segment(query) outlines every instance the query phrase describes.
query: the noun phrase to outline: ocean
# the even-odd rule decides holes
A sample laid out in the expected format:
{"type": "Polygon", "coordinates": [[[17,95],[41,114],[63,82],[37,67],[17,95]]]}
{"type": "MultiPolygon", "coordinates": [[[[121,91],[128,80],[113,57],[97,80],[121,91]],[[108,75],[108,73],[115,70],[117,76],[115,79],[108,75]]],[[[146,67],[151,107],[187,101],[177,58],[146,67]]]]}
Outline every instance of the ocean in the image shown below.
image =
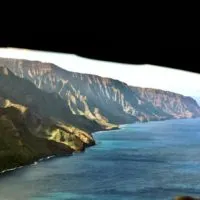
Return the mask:
{"type": "Polygon", "coordinates": [[[100,200],[172,200],[174,196],[183,195],[200,196],[200,118],[194,119],[187,119],[160,121],[127,125],[122,125],[120,129],[110,131],[98,132],[93,135],[98,145],[89,148],[84,152],[80,153],[76,153],[72,156],[60,157],[42,161],[34,165],[28,166],[0,175],[0,200],[100,200]]]}

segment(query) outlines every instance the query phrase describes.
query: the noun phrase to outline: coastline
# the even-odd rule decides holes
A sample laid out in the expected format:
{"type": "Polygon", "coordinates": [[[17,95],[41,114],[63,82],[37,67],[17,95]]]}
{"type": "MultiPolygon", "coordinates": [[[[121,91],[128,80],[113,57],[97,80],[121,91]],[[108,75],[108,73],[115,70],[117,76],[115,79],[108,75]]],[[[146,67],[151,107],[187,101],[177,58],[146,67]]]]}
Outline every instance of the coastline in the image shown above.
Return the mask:
{"type": "MultiPolygon", "coordinates": [[[[57,155],[48,155],[50,156],[42,157],[40,158],[35,160],[32,162],[28,164],[26,164],[16,167],[7,169],[0,171],[0,176],[6,173],[14,171],[20,169],[24,167],[33,166],[31,165],[36,165],[41,162],[46,161],[50,159],[52,159],[58,157],[59,157],[59,155],[55,156],[57,155]]],[[[70,156],[73,154],[65,154],[67,155],[62,155],[62,157],[65,156],[70,156]]]]}
{"type": "MultiPolygon", "coordinates": [[[[72,153],[68,153],[61,155],[54,155],[56,154],[49,155],[45,157],[43,157],[36,159],[31,162],[30,163],[19,166],[18,166],[11,168],[0,171],[0,177],[3,174],[17,170],[27,166],[35,165],[43,161],[44,161],[55,158],[59,157],[68,156],[73,156],[73,153],[77,153],[84,152],[86,148],[92,147],[92,146],[96,145],[95,139],[94,141],[95,142],[90,144],[86,145],[86,143],[83,150],[79,152],[79,151],[77,152],[73,151],[72,153]]],[[[112,128],[107,130],[103,129],[103,130],[91,133],[92,136],[95,133],[104,131],[108,131],[115,130],[119,129],[119,127],[114,127],[112,128]]]]}
{"type": "Polygon", "coordinates": [[[12,168],[0,171],[0,175],[5,173],[8,172],[23,168],[23,167],[28,166],[35,165],[39,163],[40,162],[45,161],[43,160],[48,160],[54,157],[55,157],[55,155],[51,155],[51,156],[44,157],[34,161],[34,162],[30,164],[24,165],[17,167],[12,168]]]}
{"type": "MultiPolygon", "coordinates": [[[[49,156],[39,158],[31,162],[32,163],[25,164],[21,166],[16,167],[7,169],[0,171],[0,177],[3,174],[14,171],[18,169],[20,169],[27,166],[36,165],[41,162],[44,161],[55,158],[59,157],[68,156],[73,156],[73,153],[77,153],[84,152],[86,148],[88,148],[96,145],[96,141],[94,139],[94,143],[87,145],[85,145],[85,147],[82,151],[78,152],[73,151],[72,153],[68,153],[61,155],[54,155],[56,154],[48,155],[49,156]]],[[[189,119],[195,119],[193,118],[179,118],[181,119],[171,118],[173,119],[158,120],[154,120],[146,122],[136,122],[125,124],[121,124],[116,127],[110,129],[106,129],[98,131],[91,133],[92,136],[99,133],[104,132],[108,132],[114,130],[118,130],[123,128],[127,126],[127,125],[134,124],[142,124],[152,122],[166,121],[170,120],[174,120],[189,119]]],[[[194,117],[196,118],[200,118],[200,117],[194,117]]]]}

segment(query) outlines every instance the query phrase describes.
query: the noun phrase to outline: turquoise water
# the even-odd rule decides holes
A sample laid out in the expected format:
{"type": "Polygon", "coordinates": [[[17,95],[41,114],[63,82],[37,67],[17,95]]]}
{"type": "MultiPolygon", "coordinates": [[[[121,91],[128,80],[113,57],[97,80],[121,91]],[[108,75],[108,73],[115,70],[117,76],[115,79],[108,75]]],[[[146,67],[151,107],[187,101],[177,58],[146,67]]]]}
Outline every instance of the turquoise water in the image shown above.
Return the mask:
{"type": "Polygon", "coordinates": [[[0,200],[85,200],[127,200],[131,199],[140,200],[172,199],[175,195],[189,195],[200,196],[200,119],[185,119],[181,120],[173,120],[121,126],[120,130],[98,133],[94,135],[97,142],[96,146],[87,149],[86,152],[77,154],[69,157],[56,158],[16,170],[0,176],[0,200]]]}

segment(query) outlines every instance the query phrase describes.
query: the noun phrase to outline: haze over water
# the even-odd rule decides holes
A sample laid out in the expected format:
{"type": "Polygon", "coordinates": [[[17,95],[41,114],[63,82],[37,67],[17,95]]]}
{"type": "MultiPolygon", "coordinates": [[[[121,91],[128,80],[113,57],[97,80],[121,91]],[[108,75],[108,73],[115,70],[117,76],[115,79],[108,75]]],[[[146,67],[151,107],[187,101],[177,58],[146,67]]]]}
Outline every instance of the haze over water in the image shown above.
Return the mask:
{"type": "Polygon", "coordinates": [[[133,199],[140,200],[171,199],[177,195],[189,195],[200,196],[200,125],[200,118],[192,119],[172,120],[140,124],[126,125],[119,130],[104,132],[100,132],[95,134],[97,145],[88,149],[83,153],[78,153],[73,156],[52,159],[48,161],[42,162],[37,165],[28,166],[7,174],[1,175],[0,180],[0,199],[5,200],[44,200],[48,199],[57,200],[95,200],[99,199],[106,200],[125,200],[133,199]]]}

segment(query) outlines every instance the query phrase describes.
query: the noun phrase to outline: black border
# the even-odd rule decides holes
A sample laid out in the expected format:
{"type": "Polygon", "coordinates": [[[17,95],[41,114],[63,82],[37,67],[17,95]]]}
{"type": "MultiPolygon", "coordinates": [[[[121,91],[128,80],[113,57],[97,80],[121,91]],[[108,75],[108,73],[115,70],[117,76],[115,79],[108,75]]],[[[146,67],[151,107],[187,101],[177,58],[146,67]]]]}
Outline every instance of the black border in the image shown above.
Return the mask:
{"type": "Polygon", "coordinates": [[[135,37],[135,35],[122,35],[118,34],[90,32],[84,31],[75,32],[71,31],[72,32],[31,32],[31,34],[26,32],[21,34],[9,34],[1,35],[0,42],[0,47],[6,47],[25,48],[29,49],[46,51],[66,53],[75,54],[80,56],[94,59],[101,60],[124,63],[135,64],[150,64],[184,70],[194,72],[200,73],[199,60],[200,52],[200,48],[191,48],[171,47],[167,47],[161,44],[159,46],[155,44],[155,40],[153,41],[154,43],[143,40],[143,37],[135,37]]]}

